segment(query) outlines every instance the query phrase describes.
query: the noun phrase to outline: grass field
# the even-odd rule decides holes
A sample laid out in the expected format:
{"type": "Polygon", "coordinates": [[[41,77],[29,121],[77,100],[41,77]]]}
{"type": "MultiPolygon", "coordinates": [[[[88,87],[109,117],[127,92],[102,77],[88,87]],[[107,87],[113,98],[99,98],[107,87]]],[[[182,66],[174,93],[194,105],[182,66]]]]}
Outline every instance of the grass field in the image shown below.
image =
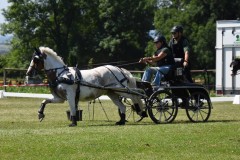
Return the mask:
{"type": "Polygon", "coordinates": [[[119,119],[116,107],[109,101],[102,101],[103,106],[110,120],[108,121],[99,103],[95,103],[93,118],[93,108],[92,103],[88,111],[88,103],[82,103],[83,115],[83,121],[79,122],[77,127],[72,128],[68,127],[69,122],[65,111],[68,110],[68,104],[50,104],[46,107],[45,112],[46,116],[42,123],[38,122],[37,111],[42,99],[10,98],[0,99],[0,160],[25,159],[23,160],[54,159],[58,160],[65,159],[77,159],[118,160],[134,159],[139,160],[156,160],[154,159],[181,160],[203,159],[210,160],[240,160],[240,105],[233,105],[229,102],[219,103],[214,103],[212,113],[207,123],[192,123],[188,120],[184,110],[180,110],[176,120],[171,124],[163,124],[157,125],[152,122],[149,117],[138,123],[129,122],[124,126],[114,126],[115,122],[119,119]]]}

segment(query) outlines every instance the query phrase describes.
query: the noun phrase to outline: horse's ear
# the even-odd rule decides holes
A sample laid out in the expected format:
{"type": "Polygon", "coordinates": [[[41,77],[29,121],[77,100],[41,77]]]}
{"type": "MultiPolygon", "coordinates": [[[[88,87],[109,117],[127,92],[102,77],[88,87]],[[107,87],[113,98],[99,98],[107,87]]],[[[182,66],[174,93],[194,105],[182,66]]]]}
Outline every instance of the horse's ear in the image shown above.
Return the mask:
{"type": "Polygon", "coordinates": [[[40,50],[39,49],[35,47],[34,50],[35,50],[37,55],[40,56],[41,54],[40,50]]]}

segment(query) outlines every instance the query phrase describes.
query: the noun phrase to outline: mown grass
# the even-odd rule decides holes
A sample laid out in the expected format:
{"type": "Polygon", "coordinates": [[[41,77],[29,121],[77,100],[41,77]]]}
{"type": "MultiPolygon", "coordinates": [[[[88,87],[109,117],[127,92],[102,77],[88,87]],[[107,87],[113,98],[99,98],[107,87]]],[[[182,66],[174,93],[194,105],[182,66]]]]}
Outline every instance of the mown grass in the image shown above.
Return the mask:
{"type": "Polygon", "coordinates": [[[88,109],[88,102],[81,103],[83,111],[83,121],[79,122],[77,127],[72,128],[68,127],[69,122],[65,112],[68,108],[68,104],[49,104],[45,109],[46,118],[40,123],[37,118],[37,111],[42,99],[10,98],[0,99],[0,159],[32,159],[36,160],[41,159],[95,159],[99,160],[128,159],[144,160],[165,159],[177,160],[180,159],[214,159],[218,160],[235,159],[239,159],[240,155],[240,105],[233,105],[229,102],[223,103],[214,103],[211,117],[207,123],[190,123],[183,109],[180,111],[175,121],[171,124],[164,124],[156,125],[148,117],[139,123],[129,122],[124,126],[114,126],[115,122],[119,119],[116,107],[109,101],[102,101],[103,106],[106,111],[109,121],[107,119],[99,103],[95,103],[94,110],[94,116],[92,103],[88,109]]]}

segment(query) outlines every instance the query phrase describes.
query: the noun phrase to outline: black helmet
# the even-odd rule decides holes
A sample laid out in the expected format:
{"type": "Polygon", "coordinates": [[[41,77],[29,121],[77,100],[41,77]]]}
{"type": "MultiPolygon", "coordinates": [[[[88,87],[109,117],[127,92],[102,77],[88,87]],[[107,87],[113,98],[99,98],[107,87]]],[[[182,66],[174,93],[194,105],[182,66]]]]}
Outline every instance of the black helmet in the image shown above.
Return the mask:
{"type": "Polygon", "coordinates": [[[166,38],[162,35],[157,35],[154,39],[154,43],[161,41],[161,42],[165,42],[166,44],[166,38]]]}
{"type": "Polygon", "coordinates": [[[183,30],[183,27],[178,25],[179,26],[175,26],[171,29],[171,33],[177,32],[181,32],[182,34],[183,30]]]}

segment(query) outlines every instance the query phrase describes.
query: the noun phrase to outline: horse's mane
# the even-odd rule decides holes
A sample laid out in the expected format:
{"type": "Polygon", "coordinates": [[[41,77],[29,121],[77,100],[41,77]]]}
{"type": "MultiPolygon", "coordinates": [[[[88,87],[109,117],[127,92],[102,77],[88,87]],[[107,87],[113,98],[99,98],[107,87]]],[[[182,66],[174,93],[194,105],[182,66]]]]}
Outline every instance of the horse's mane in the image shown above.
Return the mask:
{"type": "Polygon", "coordinates": [[[57,55],[57,53],[50,48],[48,47],[39,47],[39,48],[41,52],[47,54],[45,55],[50,55],[56,58],[56,60],[60,61],[60,62],[64,63],[61,57],[57,55]]]}

